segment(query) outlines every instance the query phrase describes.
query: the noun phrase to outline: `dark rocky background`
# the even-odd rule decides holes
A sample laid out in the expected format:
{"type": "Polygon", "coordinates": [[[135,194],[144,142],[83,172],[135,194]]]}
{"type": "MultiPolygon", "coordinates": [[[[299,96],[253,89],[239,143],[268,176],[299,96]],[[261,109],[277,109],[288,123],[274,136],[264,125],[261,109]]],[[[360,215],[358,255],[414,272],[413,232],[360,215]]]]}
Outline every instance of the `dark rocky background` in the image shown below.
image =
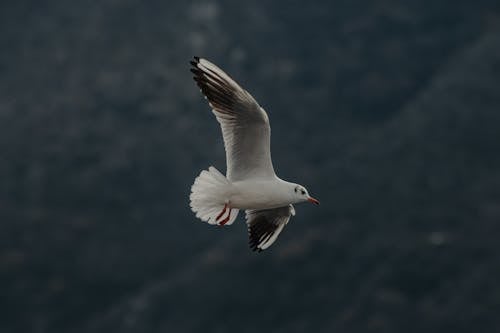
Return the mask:
{"type": "Polygon", "coordinates": [[[2,1],[0,15],[0,332],[431,332],[500,332],[500,2],[484,0],[367,1],[363,0],[267,2],[218,0],[188,1],[89,0],[81,1],[2,1]],[[244,222],[220,229],[199,222],[188,208],[188,194],[194,177],[211,163],[224,171],[225,163],[219,128],[191,78],[188,62],[194,54],[207,57],[225,69],[246,87],[268,111],[273,128],[273,157],[279,176],[305,184],[322,202],[321,206],[298,205],[297,214],[271,249],[258,255],[248,250],[244,222]]]}

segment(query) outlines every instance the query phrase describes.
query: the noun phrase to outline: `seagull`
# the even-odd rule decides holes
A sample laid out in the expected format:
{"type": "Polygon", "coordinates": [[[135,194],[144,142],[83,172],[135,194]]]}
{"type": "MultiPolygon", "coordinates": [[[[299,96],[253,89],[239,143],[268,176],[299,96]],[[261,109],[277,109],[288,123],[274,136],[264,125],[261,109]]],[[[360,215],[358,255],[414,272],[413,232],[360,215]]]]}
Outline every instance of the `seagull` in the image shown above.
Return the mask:
{"type": "Polygon", "coordinates": [[[225,176],[212,166],[200,173],[191,188],[190,207],[199,219],[213,225],[231,225],[235,220],[240,210],[244,210],[249,237],[249,245],[252,250],[261,252],[273,244],[284,227],[295,213],[294,204],[307,201],[319,206],[319,201],[311,196],[304,186],[277,178],[273,167],[270,150],[270,126],[269,119],[265,111],[252,96],[221,69],[206,59],[194,57],[191,70],[195,81],[208,102],[221,127],[226,154],[227,171],[225,176]]]}

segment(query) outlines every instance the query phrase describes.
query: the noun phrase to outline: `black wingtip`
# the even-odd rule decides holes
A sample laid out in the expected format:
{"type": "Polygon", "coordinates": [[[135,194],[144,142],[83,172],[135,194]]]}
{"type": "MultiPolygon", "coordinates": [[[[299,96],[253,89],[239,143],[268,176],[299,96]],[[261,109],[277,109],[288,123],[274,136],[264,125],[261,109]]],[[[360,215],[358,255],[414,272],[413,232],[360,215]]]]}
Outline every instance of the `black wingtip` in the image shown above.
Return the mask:
{"type": "Polygon", "coordinates": [[[196,56],[195,57],[194,55],[193,60],[190,61],[190,63],[193,67],[198,68],[197,66],[199,63],[200,58],[196,56]]]}
{"type": "Polygon", "coordinates": [[[249,241],[249,248],[254,252],[259,253],[263,251],[263,249],[258,247],[259,242],[257,241],[255,237],[252,237],[251,229],[248,229],[249,241]]]}
{"type": "Polygon", "coordinates": [[[249,246],[252,251],[258,253],[262,252],[263,251],[262,249],[257,247],[257,244],[248,244],[251,246],[249,246]]]}

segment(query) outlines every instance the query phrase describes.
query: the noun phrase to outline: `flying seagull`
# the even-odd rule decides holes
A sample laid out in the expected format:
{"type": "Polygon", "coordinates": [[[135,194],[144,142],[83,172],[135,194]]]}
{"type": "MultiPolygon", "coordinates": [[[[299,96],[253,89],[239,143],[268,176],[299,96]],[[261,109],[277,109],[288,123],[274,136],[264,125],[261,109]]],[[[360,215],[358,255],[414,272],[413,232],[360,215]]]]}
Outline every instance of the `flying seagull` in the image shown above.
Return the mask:
{"type": "Polygon", "coordinates": [[[309,195],[305,187],[298,184],[285,181],[276,176],[270,155],[270,126],[268,117],[265,111],[252,96],[217,66],[203,58],[194,57],[191,70],[198,86],[207,100],[221,127],[226,154],[227,172],[225,176],[212,166],[200,173],[191,188],[190,207],[197,217],[210,224],[222,226],[232,224],[238,215],[239,210],[245,210],[250,249],[261,252],[272,245],[291,217],[295,215],[295,210],[292,204],[308,201],[318,205],[319,201],[309,195]]]}

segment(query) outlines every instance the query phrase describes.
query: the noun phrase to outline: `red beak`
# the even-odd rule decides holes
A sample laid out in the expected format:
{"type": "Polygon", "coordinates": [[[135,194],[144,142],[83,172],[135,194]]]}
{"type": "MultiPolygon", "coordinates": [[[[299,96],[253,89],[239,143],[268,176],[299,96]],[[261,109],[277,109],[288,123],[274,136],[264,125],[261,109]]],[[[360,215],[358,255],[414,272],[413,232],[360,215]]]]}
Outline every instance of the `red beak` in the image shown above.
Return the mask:
{"type": "Polygon", "coordinates": [[[312,203],[318,205],[320,205],[320,202],[316,199],[312,197],[309,197],[307,200],[312,203]]]}

